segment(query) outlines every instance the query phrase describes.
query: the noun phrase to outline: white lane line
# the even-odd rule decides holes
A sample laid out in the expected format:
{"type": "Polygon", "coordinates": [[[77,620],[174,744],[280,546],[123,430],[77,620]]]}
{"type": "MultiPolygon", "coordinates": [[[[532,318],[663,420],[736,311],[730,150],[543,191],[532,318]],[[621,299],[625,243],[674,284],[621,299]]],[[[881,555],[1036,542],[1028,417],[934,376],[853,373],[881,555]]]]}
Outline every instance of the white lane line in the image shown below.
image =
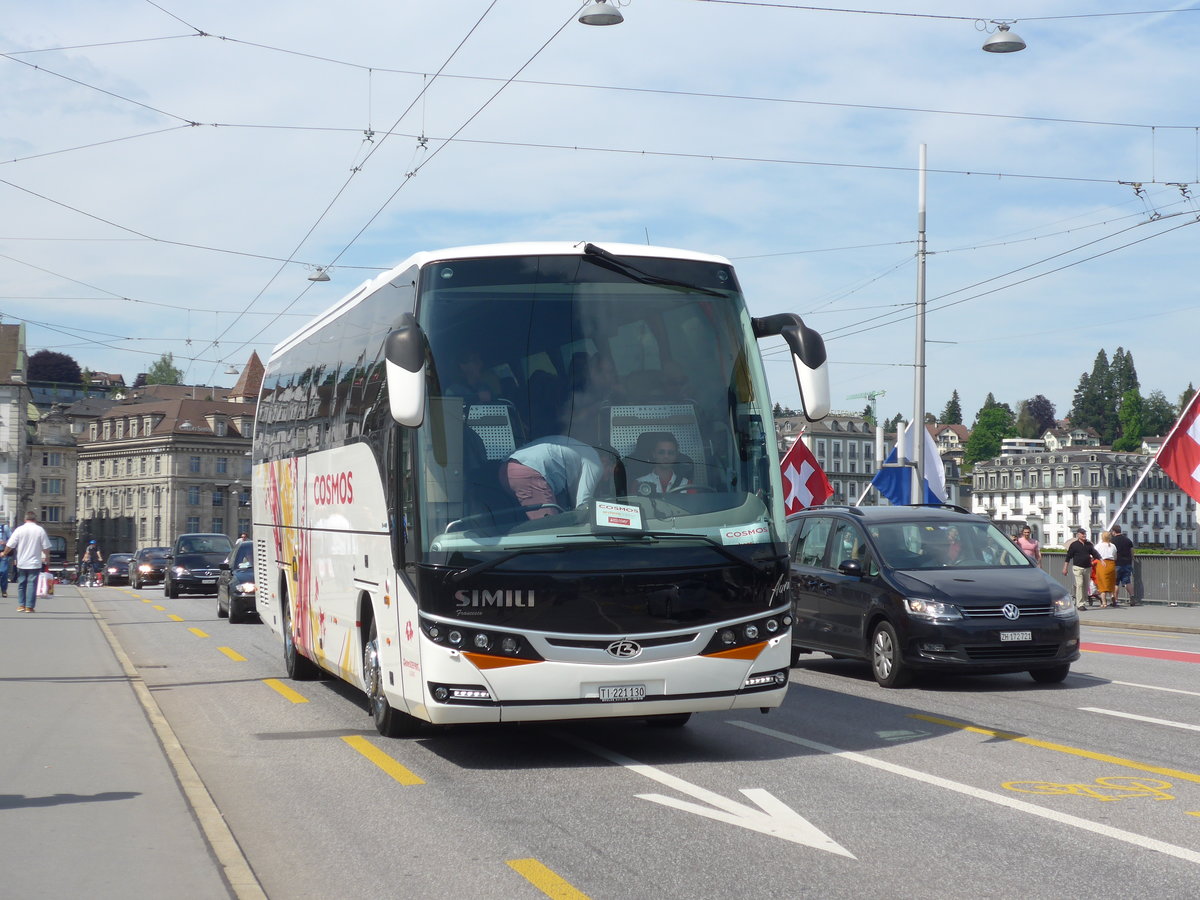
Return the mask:
{"type": "Polygon", "coordinates": [[[1107,709],[1086,707],[1080,708],[1080,710],[1153,724],[1168,726],[1187,730],[1200,731],[1200,725],[1179,722],[1149,717],[1107,709]]]}
{"type": "Polygon", "coordinates": [[[1112,680],[1099,676],[1083,673],[1072,672],[1072,675],[1096,680],[1112,684],[1162,692],[1174,693],[1200,697],[1200,692],[1131,682],[1112,680]]]}
{"type": "Polygon", "coordinates": [[[812,741],[747,722],[734,720],[729,723],[745,729],[897,775],[998,805],[1128,843],[1138,848],[1153,850],[1200,866],[1200,852],[1042,807],[1011,797],[998,794],[853,752],[812,741]]]}

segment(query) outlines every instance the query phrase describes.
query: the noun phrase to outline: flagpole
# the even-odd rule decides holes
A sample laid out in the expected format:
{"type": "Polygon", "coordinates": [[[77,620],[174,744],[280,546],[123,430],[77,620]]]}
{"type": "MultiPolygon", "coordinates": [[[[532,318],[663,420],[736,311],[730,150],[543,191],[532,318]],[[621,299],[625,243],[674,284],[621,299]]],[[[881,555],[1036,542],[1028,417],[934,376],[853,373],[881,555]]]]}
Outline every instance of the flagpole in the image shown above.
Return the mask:
{"type": "Polygon", "coordinates": [[[1150,470],[1157,462],[1163,451],[1171,442],[1180,426],[1184,422],[1192,408],[1200,397],[1200,391],[1196,391],[1182,411],[1171,430],[1160,446],[1158,450],[1128,492],[1105,530],[1111,531],[1112,526],[1117,522],[1139,487],[1147,476],[1150,470]]]}
{"type": "MultiPolygon", "coordinates": [[[[925,430],[925,322],[926,216],[926,144],[921,144],[919,148],[917,274],[915,371],[914,390],[914,411],[913,426],[925,430]]],[[[913,483],[911,503],[923,503],[925,499],[924,481],[924,445],[923,434],[912,433],[913,483]]]]}

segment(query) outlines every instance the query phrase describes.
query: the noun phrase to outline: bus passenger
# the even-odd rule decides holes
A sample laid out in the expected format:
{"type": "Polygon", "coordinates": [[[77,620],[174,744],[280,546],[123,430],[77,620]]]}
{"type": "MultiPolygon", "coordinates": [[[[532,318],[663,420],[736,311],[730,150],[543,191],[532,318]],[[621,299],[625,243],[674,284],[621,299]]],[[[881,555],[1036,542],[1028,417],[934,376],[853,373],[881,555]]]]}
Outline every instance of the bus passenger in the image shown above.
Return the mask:
{"type": "Polygon", "coordinates": [[[453,381],[446,391],[448,395],[462,397],[468,405],[478,403],[494,403],[500,400],[501,390],[499,379],[492,373],[486,370],[478,350],[469,350],[458,363],[459,377],[453,381]]]}
{"type": "Polygon", "coordinates": [[[526,507],[527,519],[536,519],[574,508],[594,498],[613,471],[616,455],[604,448],[596,448],[568,436],[552,435],[536,440],[515,451],[508,459],[501,471],[501,481],[511,490],[522,507],[526,507]]]}

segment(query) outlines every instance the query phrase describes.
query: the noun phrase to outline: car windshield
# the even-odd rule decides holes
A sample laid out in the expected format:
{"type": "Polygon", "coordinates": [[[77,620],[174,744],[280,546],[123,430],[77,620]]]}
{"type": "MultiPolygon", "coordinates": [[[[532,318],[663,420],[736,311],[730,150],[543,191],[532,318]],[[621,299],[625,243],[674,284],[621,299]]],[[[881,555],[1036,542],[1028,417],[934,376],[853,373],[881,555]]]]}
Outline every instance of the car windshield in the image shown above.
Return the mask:
{"type": "Polygon", "coordinates": [[[872,540],[883,561],[893,569],[924,570],[950,567],[985,568],[1027,566],[1032,565],[1022,552],[995,527],[986,521],[936,521],[932,522],[895,522],[874,524],[869,529],[872,540]]]}

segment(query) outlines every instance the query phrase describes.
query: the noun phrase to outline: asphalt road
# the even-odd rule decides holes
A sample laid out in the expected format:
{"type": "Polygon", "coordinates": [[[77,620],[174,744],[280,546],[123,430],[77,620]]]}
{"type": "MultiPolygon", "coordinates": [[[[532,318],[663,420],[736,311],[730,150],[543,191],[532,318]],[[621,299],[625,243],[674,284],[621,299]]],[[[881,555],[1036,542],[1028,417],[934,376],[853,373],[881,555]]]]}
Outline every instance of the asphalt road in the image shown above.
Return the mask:
{"type": "Polygon", "coordinates": [[[87,594],[146,683],[265,891],[272,898],[375,896],[485,898],[863,898],[904,896],[1062,898],[1084,891],[1093,898],[1193,898],[1200,879],[1200,634],[1084,627],[1085,655],[1062,685],[1038,686],[1026,675],[938,679],[896,692],[878,688],[864,665],[814,654],[794,669],[786,706],[771,713],[699,714],[683,729],[655,729],[636,721],[447,729],[408,740],[386,740],[375,733],[360,693],[335,681],[287,683],[280,648],[267,627],[216,619],[214,598],[163,599],[161,589],[104,588],[87,594]]]}

